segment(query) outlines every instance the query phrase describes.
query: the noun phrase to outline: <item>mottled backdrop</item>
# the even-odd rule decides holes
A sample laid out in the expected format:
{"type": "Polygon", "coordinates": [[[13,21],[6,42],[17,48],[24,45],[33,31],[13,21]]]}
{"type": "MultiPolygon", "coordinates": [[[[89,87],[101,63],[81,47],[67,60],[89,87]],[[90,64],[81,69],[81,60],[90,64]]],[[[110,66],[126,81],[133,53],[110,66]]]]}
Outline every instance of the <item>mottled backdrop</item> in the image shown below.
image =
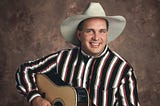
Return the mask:
{"type": "MultiPolygon", "coordinates": [[[[0,2],[0,105],[3,106],[28,106],[28,105],[22,96],[18,94],[15,88],[15,73],[17,68],[20,64],[25,62],[29,60],[33,60],[64,48],[72,47],[73,46],[64,41],[59,31],[59,26],[62,21],[67,17],[76,14],[80,14],[84,9],[89,1],[93,0],[2,0],[0,2]]],[[[160,104],[160,50],[160,9],[160,0],[95,0],[93,1],[98,1],[102,4],[108,15],[123,15],[127,20],[127,25],[123,33],[118,37],[116,41],[110,43],[111,48],[116,51],[128,60],[133,66],[136,72],[137,77],[138,81],[138,89],[140,101],[142,106],[159,106],[160,104]]]]}

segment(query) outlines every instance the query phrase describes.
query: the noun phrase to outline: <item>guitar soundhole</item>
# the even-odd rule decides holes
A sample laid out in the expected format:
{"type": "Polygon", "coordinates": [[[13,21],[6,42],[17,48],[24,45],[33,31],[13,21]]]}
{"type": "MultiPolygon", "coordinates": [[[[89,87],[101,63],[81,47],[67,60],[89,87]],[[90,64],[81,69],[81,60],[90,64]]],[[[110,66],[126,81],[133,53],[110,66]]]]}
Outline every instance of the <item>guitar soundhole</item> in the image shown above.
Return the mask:
{"type": "Polygon", "coordinates": [[[56,99],[52,102],[52,106],[65,106],[64,103],[65,102],[61,99],[56,99]]]}
{"type": "Polygon", "coordinates": [[[55,102],[53,106],[63,106],[63,104],[59,101],[60,102],[55,102]]]}

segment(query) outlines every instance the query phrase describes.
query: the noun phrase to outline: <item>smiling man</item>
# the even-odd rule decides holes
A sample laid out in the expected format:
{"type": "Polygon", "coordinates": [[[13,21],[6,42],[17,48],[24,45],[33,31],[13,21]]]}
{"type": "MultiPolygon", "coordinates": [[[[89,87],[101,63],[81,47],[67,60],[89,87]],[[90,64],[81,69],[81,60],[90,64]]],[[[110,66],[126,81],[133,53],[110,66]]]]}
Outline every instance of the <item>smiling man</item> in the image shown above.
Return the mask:
{"type": "MultiPolygon", "coordinates": [[[[61,80],[67,84],[73,87],[81,87],[85,88],[88,92],[89,100],[90,101],[89,106],[139,106],[139,103],[137,89],[137,83],[133,68],[129,63],[115,52],[108,47],[108,43],[116,39],[124,29],[126,22],[125,18],[121,16],[106,16],[106,15],[101,5],[98,3],[93,2],[87,7],[83,14],[69,17],[62,23],[60,28],[63,37],[67,41],[76,46],[70,49],[62,50],[39,59],[22,64],[18,69],[16,75],[17,86],[18,91],[26,97],[28,101],[34,106],[51,106],[51,103],[45,98],[43,98],[41,94],[37,85],[36,75],[39,73],[46,75],[49,79],[54,80],[54,74],[58,75],[61,80]]],[[[55,91],[54,90],[53,95],[55,91]]]]}
{"type": "Polygon", "coordinates": [[[107,24],[105,19],[101,18],[89,18],[91,19],[87,19],[83,21],[83,24],[82,23],[79,25],[83,25],[82,27],[82,29],[78,29],[77,33],[77,37],[80,42],[82,50],[87,54],[95,57],[100,55],[103,51],[106,45],[108,32],[107,29],[107,24]]]}

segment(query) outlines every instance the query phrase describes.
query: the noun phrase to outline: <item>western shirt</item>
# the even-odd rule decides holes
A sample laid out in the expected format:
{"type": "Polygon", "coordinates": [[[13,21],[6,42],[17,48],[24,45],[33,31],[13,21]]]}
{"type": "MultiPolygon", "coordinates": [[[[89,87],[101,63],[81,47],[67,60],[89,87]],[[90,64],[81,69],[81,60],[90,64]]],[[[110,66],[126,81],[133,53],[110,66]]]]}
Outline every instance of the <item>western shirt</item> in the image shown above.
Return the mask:
{"type": "Polygon", "coordinates": [[[81,50],[81,48],[77,47],[70,49],[65,49],[33,61],[30,61],[23,64],[19,67],[16,73],[16,88],[18,89],[19,93],[23,94],[27,99],[30,102],[34,98],[41,95],[38,88],[36,84],[36,73],[41,73],[47,75],[51,80],[52,78],[53,73],[55,73],[60,76],[60,77],[63,81],[71,86],[76,87],[82,87],[87,89],[89,97],[92,103],[91,102],[92,105],[101,106],[139,106],[139,103],[137,89],[137,83],[134,70],[133,69],[131,65],[123,58],[115,52],[110,50],[107,46],[103,52],[100,56],[96,57],[90,56],[81,50]]]}

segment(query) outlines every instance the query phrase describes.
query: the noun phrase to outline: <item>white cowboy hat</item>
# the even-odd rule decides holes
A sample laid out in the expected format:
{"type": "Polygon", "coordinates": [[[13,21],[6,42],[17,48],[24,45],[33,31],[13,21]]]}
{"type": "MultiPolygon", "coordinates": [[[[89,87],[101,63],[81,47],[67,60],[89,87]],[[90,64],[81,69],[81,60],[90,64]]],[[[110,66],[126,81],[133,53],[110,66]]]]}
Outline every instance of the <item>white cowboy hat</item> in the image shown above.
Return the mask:
{"type": "Polygon", "coordinates": [[[106,19],[109,23],[108,36],[108,41],[107,41],[108,43],[112,41],[118,37],[123,30],[126,24],[126,19],[122,16],[106,16],[105,12],[103,8],[99,3],[91,2],[88,7],[84,12],[82,15],[78,15],[69,17],[63,21],[63,22],[60,27],[60,30],[65,40],[75,45],[79,46],[79,42],[76,36],[76,33],[77,27],[81,21],[85,20],[86,19],[91,18],[98,17],[106,19]]]}

